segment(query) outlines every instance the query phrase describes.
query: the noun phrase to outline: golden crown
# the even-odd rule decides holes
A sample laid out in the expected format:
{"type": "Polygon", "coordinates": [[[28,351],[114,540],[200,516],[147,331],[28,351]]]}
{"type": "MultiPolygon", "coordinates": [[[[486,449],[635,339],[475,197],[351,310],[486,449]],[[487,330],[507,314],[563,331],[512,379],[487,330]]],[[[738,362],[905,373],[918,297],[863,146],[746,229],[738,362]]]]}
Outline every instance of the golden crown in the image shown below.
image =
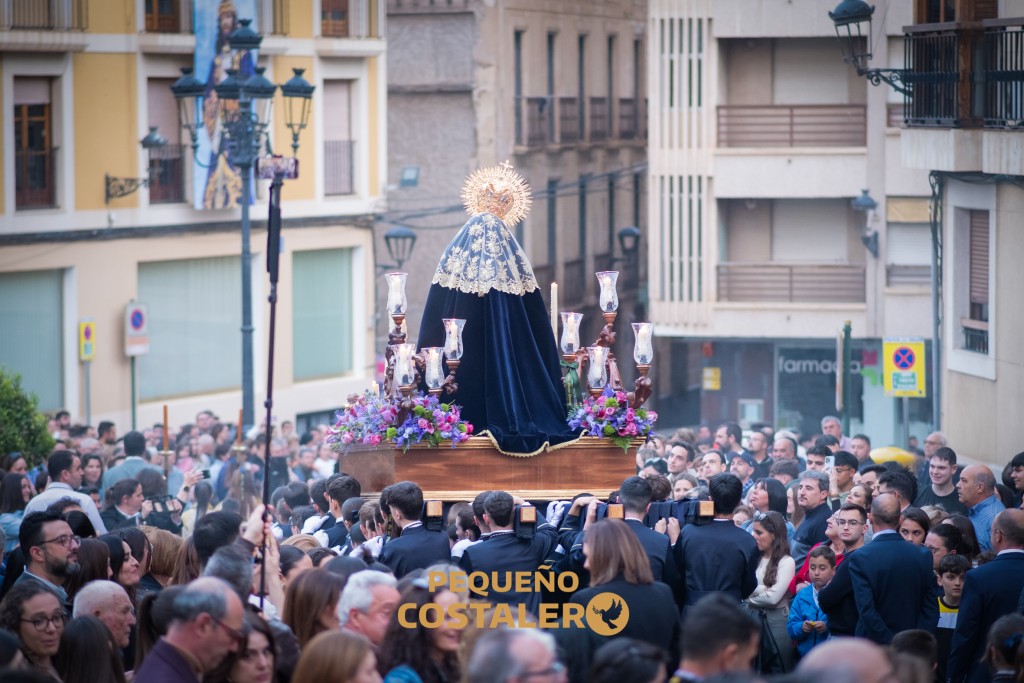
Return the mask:
{"type": "Polygon", "coordinates": [[[464,205],[470,215],[485,212],[492,213],[505,222],[507,226],[514,226],[524,219],[532,203],[531,190],[523,177],[506,161],[499,165],[477,170],[467,178],[463,188],[462,197],[464,205]]]}

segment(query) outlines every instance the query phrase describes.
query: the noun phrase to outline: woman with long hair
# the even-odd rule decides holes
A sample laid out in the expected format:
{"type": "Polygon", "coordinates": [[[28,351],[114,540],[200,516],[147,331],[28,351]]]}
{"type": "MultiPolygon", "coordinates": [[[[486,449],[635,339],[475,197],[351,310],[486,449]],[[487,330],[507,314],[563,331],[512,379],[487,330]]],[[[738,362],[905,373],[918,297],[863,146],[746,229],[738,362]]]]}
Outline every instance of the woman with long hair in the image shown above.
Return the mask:
{"type": "Polygon", "coordinates": [[[134,605],[137,588],[140,579],[138,562],[132,554],[129,545],[117,534],[108,534],[101,536],[98,540],[106,544],[110,552],[111,580],[122,586],[126,591],[134,605]]]}
{"type": "Polygon", "coordinates": [[[282,587],[286,592],[289,582],[293,580],[306,571],[314,568],[314,563],[308,554],[296,547],[282,544],[279,548],[279,570],[282,587]]]}
{"type": "Polygon", "coordinates": [[[966,515],[954,514],[946,518],[942,523],[954,526],[961,532],[963,553],[973,564],[976,564],[981,551],[974,525],[966,515]]]}
{"type": "MultiPolygon", "coordinates": [[[[413,629],[401,625],[397,611],[388,624],[378,657],[378,670],[384,677],[385,683],[454,683],[460,680],[461,672],[459,657],[461,641],[461,629],[456,619],[446,616],[438,628],[426,628],[420,621],[413,629]]],[[[399,604],[411,604],[415,607],[410,613],[414,615],[420,615],[425,607],[433,603],[441,614],[447,615],[450,607],[460,601],[459,596],[443,587],[431,592],[425,579],[414,579],[401,593],[399,604]]],[[[297,580],[300,581],[311,572],[307,572],[297,580]]]]}
{"type": "Polygon", "coordinates": [[[109,580],[112,576],[112,571],[110,565],[110,554],[108,545],[104,542],[94,539],[83,538],[80,542],[77,555],[79,570],[66,578],[63,587],[67,593],[69,602],[73,602],[75,596],[84,585],[95,580],[109,580]]]}
{"type": "Polygon", "coordinates": [[[299,642],[300,648],[304,648],[315,636],[324,631],[339,628],[337,606],[343,586],[341,578],[322,569],[313,569],[302,573],[288,585],[282,619],[292,630],[299,642]]]}
{"type": "Polygon", "coordinates": [[[208,512],[212,510],[211,502],[214,495],[214,490],[209,481],[203,480],[195,484],[192,489],[193,499],[193,504],[182,513],[182,537],[187,539],[192,535],[196,522],[208,512]]]}
{"type": "Polygon", "coordinates": [[[789,543],[785,528],[785,520],[779,512],[772,511],[756,515],[754,521],[754,535],[761,557],[756,572],[758,584],[754,591],[747,599],[748,608],[761,620],[762,636],[760,659],[760,669],[762,673],[784,673],[792,670],[794,662],[793,650],[787,630],[788,606],[788,591],[795,574],[795,562],[789,555],[789,543]]]}
{"type": "Polygon", "coordinates": [[[872,498],[872,493],[870,488],[864,484],[855,484],[850,490],[845,502],[859,505],[866,510],[870,510],[872,498]]]}
{"type": "Polygon", "coordinates": [[[63,683],[125,683],[125,675],[118,648],[109,630],[98,618],[88,615],[75,618],[65,625],[60,641],[60,647],[54,659],[54,665],[63,683]]]}
{"type": "Polygon", "coordinates": [[[139,518],[145,502],[142,485],[135,478],[126,478],[117,481],[110,487],[105,496],[107,503],[100,515],[108,531],[113,531],[122,527],[137,525],[141,523],[139,518]]]}
{"type": "Polygon", "coordinates": [[[148,573],[143,575],[139,585],[146,585],[147,591],[157,591],[169,585],[176,570],[176,565],[181,549],[185,542],[179,537],[164,530],[144,525],[141,529],[150,543],[151,555],[148,573]]]}
{"type": "MultiPolygon", "coordinates": [[[[159,472],[151,468],[145,468],[137,473],[137,478],[142,487],[142,492],[145,499],[140,515],[141,523],[163,529],[176,534],[180,534],[182,529],[181,514],[183,507],[182,501],[177,497],[167,498],[167,479],[159,472]]],[[[185,495],[182,491],[179,495],[185,495]]]]}
{"type": "Polygon", "coordinates": [[[1024,617],[1016,614],[1010,614],[997,619],[988,630],[985,654],[982,662],[990,667],[992,683],[1019,683],[1024,680],[1024,617]]]}
{"type": "Polygon", "coordinates": [[[19,545],[19,533],[26,505],[34,495],[34,490],[28,477],[24,474],[8,472],[0,482],[0,526],[6,535],[6,542],[2,551],[5,556],[19,545]]]}
{"type": "Polygon", "coordinates": [[[189,538],[181,545],[177,559],[175,563],[175,569],[170,581],[171,585],[184,585],[199,577],[202,573],[202,567],[192,538],[189,538]]]}
{"type": "Polygon", "coordinates": [[[83,477],[80,488],[96,488],[103,496],[102,480],[105,470],[103,458],[100,454],[93,453],[82,456],[81,463],[83,471],[83,477]]]}
{"type": "Polygon", "coordinates": [[[171,585],[159,593],[151,593],[143,597],[138,603],[136,631],[135,670],[139,668],[150,651],[161,637],[165,635],[173,616],[173,604],[176,596],[184,590],[185,586],[171,585]]]}
{"type": "MultiPolygon", "coordinates": [[[[755,512],[764,514],[770,511],[778,512],[786,519],[788,503],[788,498],[785,486],[775,478],[762,478],[757,480],[748,495],[748,499],[750,506],[755,512]]],[[[795,527],[787,521],[786,525],[787,535],[790,540],[795,532],[795,527]]],[[[740,527],[753,534],[753,518],[740,527]]]]}
{"type": "Polygon", "coordinates": [[[929,531],[931,526],[931,521],[927,513],[921,509],[916,507],[909,506],[902,511],[902,517],[899,528],[899,532],[903,538],[917,546],[922,546],[929,531]]]}
{"type": "Polygon", "coordinates": [[[139,527],[125,527],[118,530],[117,534],[128,546],[131,554],[138,563],[139,581],[136,588],[136,600],[151,590],[160,590],[159,583],[154,587],[152,581],[142,581],[150,572],[152,556],[152,546],[143,530],[139,527]]]}
{"type": "MultiPolygon", "coordinates": [[[[253,471],[248,467],[240,467],[236,460],[228,464],[228,468],[225,478],[228,490],[226,500],[236,501],[239,507],[238,512],[244,519],[248,517],[252,510],[260,504],[254,478],[253,471]]],[[[224,503],[222,502],[218,509],[223,509],[224,503]]]]}
{"type": "Polygon", "coordinates": [[[369,640],[361,635],[339,630],[318,634],[303,650],[291,679],[291,683],[321,683],[328,680],[334,683],[381,683],[381,677],[377,669],[377,660],[369,640]]]}
{"type": "MultiPolygon", "coordinates": [[[[614,611],[622,612],[622,607],[613,603],[589,605],[592,599],[609,592],[619,596],[630,614],[644,614],[642,619],[631,617],[617,637],[635,638],[659,647],[667,652],[674,651],[678,636],[678,616],[671,590],[666,584],[654,581],[647,555],[637,536],[624,521],[616,519],[594,520],[595,505],[588,508],[583,540],[584,566],[590,572],[590,586],[575,593],[569,600],[589,608],[606,610],[605,615],[612,620],[614,611]]],[[[592,652],[605,643],[607,638],[590,632],[589,644],[592,652]]]]}
{"type": "MultiPolygon", "coordinates": [[[[272,683],[275,679],[275,641],[269,625],[259,616],[251,613],[245,616],[246,636],[236,652],[230,653],[219,666],[204,677],[203,683],[272,683]]],[[[332,677],[324,680],[336,680],[332,677]]]]}
{"type": "Polygon", "coordinates": [[[21,453],[16,452],[7,454],[0,454],[0,469],[4,470],[6,473],[27,474],[28,470],[27,462],[21,453]]]}
{"type": "Polygon", "coordinates": [[[23,581],[11,588],[0,604],[0,628],[4,628],[17,636],[21,642],[22,653],[32,669],[58,681],[60,680],[52,659],[58,652],[66,616],[58,595],[38,581],[23,581]]]}

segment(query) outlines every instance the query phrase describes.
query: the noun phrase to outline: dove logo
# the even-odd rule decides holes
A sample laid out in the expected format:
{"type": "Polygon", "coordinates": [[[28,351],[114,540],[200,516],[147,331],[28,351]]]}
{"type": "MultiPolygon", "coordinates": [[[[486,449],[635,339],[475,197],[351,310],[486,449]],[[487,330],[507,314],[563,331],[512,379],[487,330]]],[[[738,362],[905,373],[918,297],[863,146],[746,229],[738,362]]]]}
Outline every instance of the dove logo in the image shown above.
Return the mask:
{"type": "Polygon", "coordinates": [[[603,592],[591,599],[587,605],[585,619],[589,628],[600,636],[614,636],[621,632],[629,622],[629,608],[625,601],[615,593],[603,592]]]}

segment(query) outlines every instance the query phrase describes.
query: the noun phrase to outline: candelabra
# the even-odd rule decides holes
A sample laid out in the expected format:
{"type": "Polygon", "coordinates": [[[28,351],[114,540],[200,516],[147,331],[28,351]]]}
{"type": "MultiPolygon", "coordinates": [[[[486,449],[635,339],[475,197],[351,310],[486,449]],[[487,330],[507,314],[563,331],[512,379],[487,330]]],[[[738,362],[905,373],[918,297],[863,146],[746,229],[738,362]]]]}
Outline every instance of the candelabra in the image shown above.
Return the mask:
{"type": "MultiPolygon", "coordinates": [[[[623,387],[615,356],[611,350],[616,338],[614,326],[617,317],[618,299],[616,288],[618,271],[603,271],[596,274],[600,288],[599,304],[605,324],[593,346],[582,348],[579,342],[579,328],[582,314],[574,312],[561,312],[563,329],[560,343],[563,359],[562,366],[568,369],[565,381],[568,405],[574,405],[581,394],[579,377],[585,364],[589,367],[586,375],[589,392],[595,398],[602,393],[606,385],[610,385],[614,391],[621,391],[623,387]]],[[[648,376],[653,356],[653,322],[631,323],[635,334],[634,357],[638,373],[633,392],[628,393],[629,404],[635,409],[643,405],[652,393],[652,379],[648,376]]]]}

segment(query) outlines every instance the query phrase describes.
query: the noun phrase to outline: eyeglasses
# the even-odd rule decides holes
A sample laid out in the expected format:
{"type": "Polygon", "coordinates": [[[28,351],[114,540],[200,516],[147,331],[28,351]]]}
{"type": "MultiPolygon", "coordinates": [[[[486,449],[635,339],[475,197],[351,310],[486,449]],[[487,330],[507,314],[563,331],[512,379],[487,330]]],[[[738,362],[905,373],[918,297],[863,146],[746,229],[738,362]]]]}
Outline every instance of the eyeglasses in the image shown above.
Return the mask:
{"type": "Polygon", "coordinates": [[[843,472],[841,473],[851,472],[855,471],[854,468],[847,466],[835,466],[834,471],[838,473],[843,472]]]}
{"type": "Polygon", "coordinates": [[[49,617],[43,616],[35,617],[31,619],[21,619],[22,622],[32,624],[36,631],[44,633],[51,624],[54,628],[62,627],[66,620],[66,616],[62,611],[61,613],[52,615],[49,617]]]}
{"type": "Polygon", "coordinates": [[[525,672],[519,675],[522,678],[526,678],[538,676],[562,675],[566,670],[565,665],[555,660],[550,667],[544,670],[531,672],[525,672]]]}
{"type": "Polygon", "coordinates": [[[57,543],[66,548],[70,547],[72,545],[80,545],[81,541],[81,537],[77,535],[63,535],[56,538],[42,541],[37,545],[43,545],[51,543],[57,543]]]}
{"type": "Polygon", "coordinates": [[[853,527],[858,526],[864,523],[859,521],[860,520],[846,519],[835,519],[835,524],[840,527],[853,527]]]}
{"type": "Polygon", "coordinates": [[[248,634],[243,630],[234,629],[223,621],[211,615],[212,620],[225,630],[237,641],[244,641],[248,634]]]}

